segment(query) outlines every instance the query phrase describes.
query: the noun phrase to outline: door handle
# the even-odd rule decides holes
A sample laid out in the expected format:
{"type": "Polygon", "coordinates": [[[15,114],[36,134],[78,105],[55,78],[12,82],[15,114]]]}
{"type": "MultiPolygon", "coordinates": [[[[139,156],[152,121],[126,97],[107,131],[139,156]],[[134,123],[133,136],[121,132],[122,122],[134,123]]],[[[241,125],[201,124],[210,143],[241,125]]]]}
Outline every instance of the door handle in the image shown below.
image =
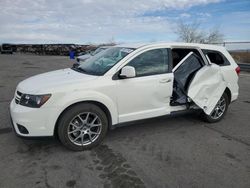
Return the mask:
{"type": "Polygon", "coordinates": [[[160,80],[160,83],[168,83],[172,81],[172,79],[164,79],[160,80]]]}

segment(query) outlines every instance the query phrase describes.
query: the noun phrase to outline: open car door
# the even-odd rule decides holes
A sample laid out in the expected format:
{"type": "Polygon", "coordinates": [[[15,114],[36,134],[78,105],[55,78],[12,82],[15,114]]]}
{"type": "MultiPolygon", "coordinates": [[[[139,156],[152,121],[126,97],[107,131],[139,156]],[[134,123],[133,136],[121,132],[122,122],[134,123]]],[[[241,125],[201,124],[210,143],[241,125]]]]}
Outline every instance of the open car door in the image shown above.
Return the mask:
{"type": "Polygon", "coordinates": [[[197,72],[189,86],[188,92],[188,96],[192,99],[195,104],[202,108],[204,112],[208,115],[210,115],[226,89],[226,83],[224,79],[219,66],[215,64],[210,64],[212,65],[206,65],[203,67],[197,72]]]}
{"type": "Polygon", "coordinates": [[[206,65],[202,65],[201,58],[192,52],[191,52],[179,62],[173,70],[174,74],[174,78],[177,83],[180,87],[183,93],[189,98],[198,106],[208,115],[210,115],[223,94],[226,88],[226,83],[224,79],[219,66],[215,64],[206,65]]]}

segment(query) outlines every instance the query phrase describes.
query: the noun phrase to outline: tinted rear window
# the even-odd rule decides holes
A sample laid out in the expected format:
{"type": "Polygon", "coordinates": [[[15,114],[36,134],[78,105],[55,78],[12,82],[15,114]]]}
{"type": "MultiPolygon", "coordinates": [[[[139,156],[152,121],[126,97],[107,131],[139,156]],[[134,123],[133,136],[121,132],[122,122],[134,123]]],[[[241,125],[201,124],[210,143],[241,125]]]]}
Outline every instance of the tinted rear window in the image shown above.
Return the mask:
{"type": "Polygon", "coordinates": [[[207,55],[211,63],[218,64],[216,65],[223,66],[230,65],[229,61],[226,58],[223,54],[217,51],[207,50],[202,50],[205,55],[207,55]]]}

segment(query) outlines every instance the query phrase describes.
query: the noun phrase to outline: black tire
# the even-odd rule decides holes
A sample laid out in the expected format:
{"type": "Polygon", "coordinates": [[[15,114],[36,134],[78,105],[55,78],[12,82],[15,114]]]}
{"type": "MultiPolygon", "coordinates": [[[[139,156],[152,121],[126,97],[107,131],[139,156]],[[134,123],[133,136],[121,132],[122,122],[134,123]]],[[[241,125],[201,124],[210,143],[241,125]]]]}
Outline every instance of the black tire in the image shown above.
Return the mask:
{"type": "Polygon", "coordinates": [[[225,115],[227,111],[229,103],[229,98],[227,94],[225,93],[223,93],[222,98],[221,96],[220,100],[224,98],[225,102],[225,109],[223,113],[220,117],[216,118],[216,119],[212,117],[212,115],[215,109],[213,111],[210,115],[208,115],[203,112],[202,111],[202,116],[205,121],[209,123],[214,123],[220,121],[225,115]]]}
{"type": "MultiPolygon", "coordinates": [[[[62,116],[59,121],[58,128],[58,136],[63,145],[69,149],[75,151],[79,151],[88,150],[98,145],[104,138],[107,132],[108,128],[108,120],[106,115],[102,109],[96,105],[89,103],[81,103],[83,104],[78,104],[71,107],[66,111],[62,114],[62,116]],[[100,133],[99,133],[97,138],[92,142],[89,135],[86,132],[86,134],[89,138],[91,141],[88,145],[77,145],[77,143],[73,143],[73,141],[69,138],[73,135],[74,137],[73,133],[69,136],[68,132],[70,127],[70,123],[71,123],[73,119],[78,117],[78,114],[85,114],[83,113],[90,114],[94,114],[99,117],[98,122],[99,120],[101,125],[100,128],[100,133]]],[[[80,136],[82,130],[80,131],[74,134],[79,134],[80,136]]],[[[80,139],[82,139],[81,136],[80,139]]],[[[83,126],[85,125],[80,125],[83,126]]],[[[85,137],[87,136],[82,136],[85,137]]]]}

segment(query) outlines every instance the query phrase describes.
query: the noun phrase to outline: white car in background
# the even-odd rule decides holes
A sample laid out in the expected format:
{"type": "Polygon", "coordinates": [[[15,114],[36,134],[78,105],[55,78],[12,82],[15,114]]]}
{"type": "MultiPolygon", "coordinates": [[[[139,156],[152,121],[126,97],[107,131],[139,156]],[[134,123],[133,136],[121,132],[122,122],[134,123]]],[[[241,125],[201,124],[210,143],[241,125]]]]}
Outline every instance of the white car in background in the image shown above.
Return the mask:
{"type": "Polygon", "coordinates": [[[34,76],[19,83],[15,92],[15,96],[10,105],[12,122],[17,135],[24,137],[57,136],[66,147],[73,150],[83,150],[92,148],[102,141],[108,129],[113,129],[121,124],[133,121],[173,114],[179,111],[196,109],[202,111],[203,118],[208,122],[212,123],[221,120],[225,114],[230,103],[236,100],[238,96],[238,80],[239,68],[233,59],[224,47],[209,45],[177,43],[155,43],[157,44],[121,45],[110,48],[101,53],[97,54],[78,67],[59,70],[34,76]]]}
{"type": "Polygon", "coordinates": [[[100,52],[109,48],[109,46],[103,46],[96,49],[96,50],[85,54],[77,57],[76,59],[78,63],[86,61],[86,60],[100,52]]]}

